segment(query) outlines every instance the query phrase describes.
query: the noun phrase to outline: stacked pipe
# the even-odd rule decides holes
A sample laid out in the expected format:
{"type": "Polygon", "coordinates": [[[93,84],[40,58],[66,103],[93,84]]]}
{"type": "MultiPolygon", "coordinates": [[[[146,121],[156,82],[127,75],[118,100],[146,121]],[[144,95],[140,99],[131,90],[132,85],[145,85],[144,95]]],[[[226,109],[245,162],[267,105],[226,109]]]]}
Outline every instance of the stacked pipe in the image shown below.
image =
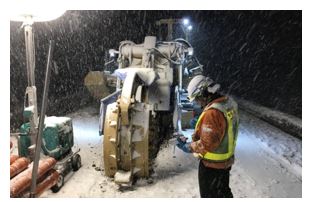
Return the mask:
{"type": "Polygon", "coordinates": [[[10,157],[10,165],[16,161],[19,157],[18,155],[11,154],[10,157]]]}
{"type": "MultiPolygon", "coordinates": [[[[10,181],[10,197],[28,197],[27,194],[29,194],[32,178],[32,172],[33,164],[29,164],[29,160],[23,157],[17,159],[11,164],[10,169],[10,177],[12,178],[10,181]],[[15,165],[12,167],[13,163],[15,165]]],[[[39,196],[45,191],[53,186],[57,183],[59,177],[59,173],[53,169],[56,163],[56,159],[50,157],[39,161],[36,192],[35,194],[37,198],[39,196]]]]}
{"type": "Polygon", "coordinates": [[[30,162],[31,161],[27,158],[23,157],[19,158],[18,158],[11,164],[10,165],[10,179],[12,178],[27,168],[30,162]]]}

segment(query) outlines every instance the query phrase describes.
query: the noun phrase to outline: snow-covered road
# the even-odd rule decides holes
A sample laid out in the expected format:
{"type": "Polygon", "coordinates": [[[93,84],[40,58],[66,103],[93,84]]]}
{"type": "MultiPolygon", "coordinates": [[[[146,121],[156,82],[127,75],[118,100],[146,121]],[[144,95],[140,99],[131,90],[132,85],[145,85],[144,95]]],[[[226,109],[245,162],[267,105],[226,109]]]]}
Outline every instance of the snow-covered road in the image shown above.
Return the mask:
{"type": "MultiPolygon", "coordinates": [[[[156,159],[155,172],[149,180],[143,179],[138,180],[132,190],[120,191],[113,181],[103,175],[102,146],[102,136],[98,135],[98,108],[88,107],[68,115],[73,118],[75,142],[81,149],[81,153],[83,166],[79,171],[72,173],[62,189],[57,194],[47,190],[41,197],[199,197],[197,174],[198,166],[198,160],[191,155],[184,153],[177,149],[173,152],[173,141],[164,144],[156,159]]],[[[231,182],[230,182],[234,197],[302,197],[302,142],[295,138],[241,110],[240,117],[240,128],[236,152],[236,162],[231,172],[231,182]]],[[[188,130],[184,132],[189,135],[193,130],[188,130]]]]}
{"type": "Polygon", "coordinates": [[[242,197],[302,197],[302,163],[302,145],[301,141],[262,121],[242,111],[240,118],[241,122],[236,152],[237,161],[233,167],[231,181],[231,185],[234,191],[235,196],[242,197]],[[243,178],[245,183],[240,183],[243,178]]]}

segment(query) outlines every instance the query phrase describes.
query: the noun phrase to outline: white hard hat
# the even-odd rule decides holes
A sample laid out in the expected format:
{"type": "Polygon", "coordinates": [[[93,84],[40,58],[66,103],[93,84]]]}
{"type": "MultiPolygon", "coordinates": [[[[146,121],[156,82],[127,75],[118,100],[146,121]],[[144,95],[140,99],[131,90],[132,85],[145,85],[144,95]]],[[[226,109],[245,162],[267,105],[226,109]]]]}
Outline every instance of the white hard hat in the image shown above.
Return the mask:
{"type": "Polygon", "coordinates": [[[208,77],[206,77],[202,75],[197,75],[191,80],[187,88],[188,94],[188,98],[191,102],[196,98],[194,97],[200,96],[203,90],[208,90],[206,91],[213,94],[216,93],[220,88],[220,84],[215,83],[213,80],[208,77]]]}

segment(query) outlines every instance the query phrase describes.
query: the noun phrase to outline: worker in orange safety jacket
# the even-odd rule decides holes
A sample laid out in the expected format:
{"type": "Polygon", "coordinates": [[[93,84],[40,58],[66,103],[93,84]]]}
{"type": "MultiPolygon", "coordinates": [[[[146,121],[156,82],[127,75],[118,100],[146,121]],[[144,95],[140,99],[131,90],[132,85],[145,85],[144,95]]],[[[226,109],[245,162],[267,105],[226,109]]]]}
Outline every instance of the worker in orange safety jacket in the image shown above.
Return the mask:
{"type": "Polygon", "coordinates": [[[176,145],[185,152],[192,153],[200,159],[198,175],[200,194],[201,198],[207,198],[211,197],[218,198],[232,198],[233,195],[229,185],[230,171],[234,161],[234,154],[237,138],[239,121],[238,114],[237,103],[230,97],[224,96],[219,93],[220,85],[209,78],[201,75],[196,75],[190,82],[187,89],[188,91],[188,97],[192,103],[193,100],[202,107],[203,111],[196,124],[194,133],[192,136],[192,142],[187,142],[185,136],[180,136],[177,140],[176,145]]]}

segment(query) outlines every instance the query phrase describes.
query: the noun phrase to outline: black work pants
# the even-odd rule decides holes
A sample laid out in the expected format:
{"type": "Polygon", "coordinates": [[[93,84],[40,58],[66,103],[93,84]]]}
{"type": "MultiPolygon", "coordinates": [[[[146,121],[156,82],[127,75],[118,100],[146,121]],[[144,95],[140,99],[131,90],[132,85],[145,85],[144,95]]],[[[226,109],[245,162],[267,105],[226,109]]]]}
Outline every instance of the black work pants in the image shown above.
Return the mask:
{"type": "Polygon", "coordinates": [[[229,186],[229,182],[230,172],[231,168],[225,169],[217,169],[205,167],[202,162],[200,160],[198,175],[200,194],[201,198],[233,198],[233,195],[229,186]]]}

